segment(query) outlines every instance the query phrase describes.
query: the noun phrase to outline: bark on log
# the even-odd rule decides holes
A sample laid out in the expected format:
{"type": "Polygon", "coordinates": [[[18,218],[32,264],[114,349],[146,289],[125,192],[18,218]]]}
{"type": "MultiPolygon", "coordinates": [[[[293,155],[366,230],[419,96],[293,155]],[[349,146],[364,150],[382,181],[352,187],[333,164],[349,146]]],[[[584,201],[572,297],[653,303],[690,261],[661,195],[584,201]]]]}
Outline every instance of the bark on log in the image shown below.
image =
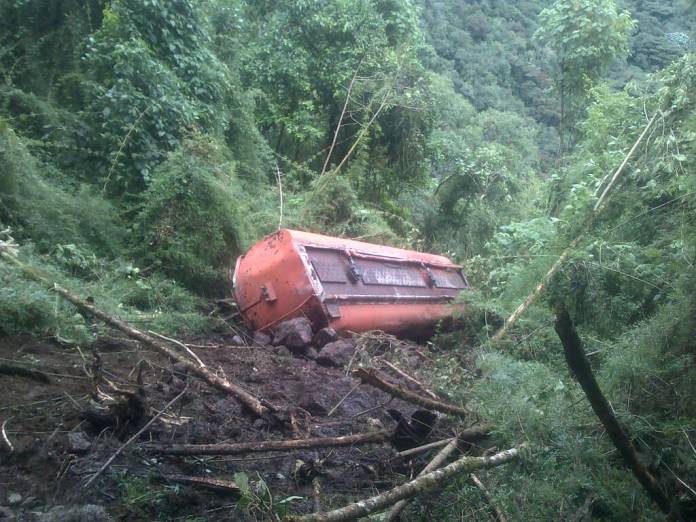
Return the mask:
{"type": "Polygon", "coordinates": [[[338,437],[308,438],[304,439],[263,441],[259,442],[249,442],[225,444],[176,444],[172,445],[162,444],[146,444],[142,446],[146,450],[162,454],[177,455],[229,455],[258,452],[281,451],[327,447],[349,446],[358,444],[379,443],[388,441],[393,433],[386,431],[357,434],[338,437]]]}
{"type": "Polygon", "coordinates": [[[624,429],[619,422],[602,392],[595,378],[590,364],[585,354],[581,340],[567,311],[563,309],[556,314],[555,329],[563,345],[566,361],[571,371],[581,386],[593,410],[604,426],[610,438],[622,457],[626,465],[632,472],[649,496],[659,507],[664,513],[679,517],[676,513],[654,477],[641,462],[635,448],[624,429]]]}
{"type": "Polygon", "coordinates": [[[131,338],[146,345],[186,366],[191,373],[202,379],[212,386],[236,397],[250,410],[260,418],[276,410],[271,405],[258,399],[249,392],[235,383],[216,375],[206,368],[201,367],[154,338],[135,328],[121,320],[109,315],[55,283],[51,283],[47,278],[22,262],[5,249],[0,249],[0,255],[15,265],[29,278],[42,284],[57,293],[77,307],[81,311],[88,313],[112,327],[121,331],[131,338]]]}
{"type": "Polygon", "coordinates": [[[231,480],[218,479],[214,478],[189,476],[170,474],[164,474],[160,476],[167,481],[183,483],[196,486],[200,486],[219,491],[228,492],[235,492],[239,491],[239,488],[235,482],[231,480]]]}
{"type": "Polygon", "coordinates": [[[467,409],[449,404],[436,400],[424,397],[396,385],[388,382],[382,378],[376,370],[368,370],[364,368],[357,368],[351,373],[363,382],[403,400],[409,402],[422,406],[425,408],[442,412],[461,417],[466,417],[471,413],[467,409]]]}
{"type": "MultiPolygon", "coordinates": [[[[450,455],[456,450],[458,443],[456,438],[450,441],[425,467],[418,475],[419,478],[441,467],[450,455]]],[[[392,522],[398,520],[401,513],[409,501],[405,499],[399,501],[395,504],[392,507],[383,522],[392,522]]]]}
{"type": "Polygon", "coordinates": [[[44,384],[50,384],[51,381],[48,375],[40,371],[19,366],[7,364],[0,364],[0,375],[17,376],[22,377],[40,382],[44,384]]]}
{"type": "Polygon", "coordinates": [[[341,522],[353,520],[381,510],[401,500],[432,491],[440,487],[449,479],[456,475],[463,473],[469,473],[477,469],[495,467],[519,458],[521,451],[527,446],[523,444],[519,447],[510,449],[488,457],[463,457],[443,468],[431,472],[384,493],[329,512],[314,513],[289,519],[298,522],[341,522]]]}

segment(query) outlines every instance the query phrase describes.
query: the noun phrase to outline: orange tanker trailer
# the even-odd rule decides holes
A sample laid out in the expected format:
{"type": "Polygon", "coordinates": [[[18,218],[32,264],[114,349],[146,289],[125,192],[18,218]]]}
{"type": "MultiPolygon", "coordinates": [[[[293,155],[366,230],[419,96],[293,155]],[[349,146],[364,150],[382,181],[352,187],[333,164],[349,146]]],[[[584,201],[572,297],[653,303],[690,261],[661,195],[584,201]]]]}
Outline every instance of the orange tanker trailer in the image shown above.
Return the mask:
{"type": "Polygon", "coordinates": [[[300,316],[309,318],[317,329],[328,325],[337,330],[358,332],[377,329],[392,333],[418,334],[431,329],[437,321],[451,313],[451,302],[461,291],[469,286],[460,266],[441,256],[287,229],[283,229],[264,238],[237,260],[233,278],[235,299],[245,323],[254,330],[270,330],[281,321],[300,316]]]}

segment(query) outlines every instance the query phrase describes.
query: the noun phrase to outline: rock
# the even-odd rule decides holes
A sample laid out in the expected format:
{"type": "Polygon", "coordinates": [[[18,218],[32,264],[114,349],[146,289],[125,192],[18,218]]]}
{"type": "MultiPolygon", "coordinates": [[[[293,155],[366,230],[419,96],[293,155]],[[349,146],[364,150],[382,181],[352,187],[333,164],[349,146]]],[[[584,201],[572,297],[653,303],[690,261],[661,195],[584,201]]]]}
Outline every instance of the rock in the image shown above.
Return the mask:
{"type": "Polygon", "coordinates": [[[282,322],[277,326],[273,340],[273,345],[284,345],[292,351],[295,349],[303,348],[312,342],[313,334],[311,322],[304,317],[297,318],[282,322]]]}
{"type": "Polygon", "coordinates": [[[342,339],[328,344],[324,346],[316,359],[316,363],[326,366],[341,367],[349,363],[355,351],[355,346],[352,341],[345,339],[342,339]]]}
{"type": "Polygon", "coordinates": [[[320,350],[327,344],[338,340],[338,334],[333,328],[329,327],[325,327],[320,329],[313,337],[313,343],[316,348],[320,350]]]}
{"type": "Polygon", "coordinates": [[[78,431],[80,432],[71,432],[67,435],[69,447],[71,453],[79,454],[83,454],[89,451],[91,447],[91,441],[89,440],[84,432],[78,431]]]}
{"type": "Polygon", "coordinates": [[[276,354],[281,356],[285,356],[289,357],[293,355],[292,354],[288,348],[284,346],[280,345],[273,348],[272,351],[276,354]]]}
{"type": "Polygon", "coordinates": [[[309,346],[305,348],[304,355],[307,359],[314,360],[318,357],[319,353],[314,347],[310,346],[309,346]]]}
{"type": "Polygon", "coordinates": [[[102,506],[90,504],[79,506],[56,506],[47,512],[36,514],[35,522],[109,522],[113,520],[102,506]]]}
{"type": "Polygon", "coordinates": [[[255,346],[267,346],[271,344],[271,337],[267,334],[260,331],[254,332],[253,342],[255,346]]]}
{"type": "Polygon", "coordinates": [[[299,406],[308,412],[313,416],[326,416],[331,409],[339,402],[341,397],[336,394],[330,393],[306,391],[300,399],[299,406]]]}
{"type": "Polygon", "coordinates": [[[23,498],[19,493],[11,492],[7,495],[7,500],[9,505],[12,506],[20,504],[23,498]]]}
{"type": "Polygon", "coordinates": [[[237,335],[233,336],[231,341],[233,345],[238,346],[242,346],[244,345],[244,341],[241,336],[237,335]]]}

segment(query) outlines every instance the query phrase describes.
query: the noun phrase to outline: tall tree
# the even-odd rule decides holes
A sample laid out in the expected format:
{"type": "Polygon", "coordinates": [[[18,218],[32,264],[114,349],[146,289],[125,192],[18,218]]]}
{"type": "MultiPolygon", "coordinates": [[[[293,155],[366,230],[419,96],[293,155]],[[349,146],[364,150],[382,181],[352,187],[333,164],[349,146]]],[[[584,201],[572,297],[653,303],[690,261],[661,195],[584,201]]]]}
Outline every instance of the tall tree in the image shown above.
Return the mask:
{"type": "Polygon", "coordinates": [[[552,6],[542,11],[539,16],[540,27],[534,35],[535,39],[551,52],[551,61],[553,69],[553,81],[559,97],[560,107],[559,133],[561,137],[561,153],[565,148],[568,130],[572,121],[577,118],[589,87],[598,80],[615,59],[626,56],[628,52],[628,39],[636,24],[627,11],[619,12],[613,0],[557,0],[552,6]]]}

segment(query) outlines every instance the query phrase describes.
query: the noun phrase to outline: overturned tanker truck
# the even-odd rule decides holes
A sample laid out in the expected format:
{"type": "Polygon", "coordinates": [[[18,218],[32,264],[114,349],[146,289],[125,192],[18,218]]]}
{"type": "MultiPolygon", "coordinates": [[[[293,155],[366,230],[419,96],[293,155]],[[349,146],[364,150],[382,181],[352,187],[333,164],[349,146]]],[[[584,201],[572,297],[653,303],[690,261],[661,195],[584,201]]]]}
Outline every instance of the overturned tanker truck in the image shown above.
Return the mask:
{"type": "Polygon", "coordinates": [[[328,325],[338,331],[360,332],[377,329],[390,333],[412,336],[427,334],[439,320],[451,314],[453,309],[451,303],[457,295],[470,286],[460,267],[442,256],[292,230],[282,229],[263,239],[237,260],[233,276],[234,296],[242,317],[249,328],[262,331],[273,330],[278,323],[299,316],[306,316],[317,330],[328,325]]]}

